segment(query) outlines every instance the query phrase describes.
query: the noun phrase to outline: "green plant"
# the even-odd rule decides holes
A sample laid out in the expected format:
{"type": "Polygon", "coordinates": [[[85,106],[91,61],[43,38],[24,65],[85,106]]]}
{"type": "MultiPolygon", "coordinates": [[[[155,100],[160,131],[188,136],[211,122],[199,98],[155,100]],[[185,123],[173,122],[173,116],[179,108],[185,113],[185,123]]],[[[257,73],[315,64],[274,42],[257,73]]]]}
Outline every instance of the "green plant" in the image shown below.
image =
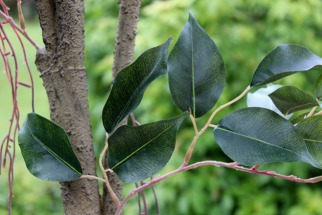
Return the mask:
{"type": "Polygon", "coordinates": [[[174,150],[176,134],[183,120],[189,115],[195,135],[187,152],[183,163],[179,168],[140,185],[121,201],[114,194],[113,198],[118,206],[117,214],[121,213],[122,209],[129,198],[149,187],[175,174],[205,165],[222,166],[250,173],[277,177],[287,180],[305,183],[314,183],[322,180],[322,177],[303,179],[293,176],[282,175],[270,170],[259,170],[261,164],[276,162],[305,162],[317,168],[322,168],[321,153],[321,131],[322,127],[321,112],[316,111],[319,107],[321,94],[321,78],[317,79],[315,96],[306,93],[293,86],[281,87],[269,95],[275,105],[284,116],[266,108],[252,107],[238,110],[222,118],[217,126],[212,123],[218,112],[243,98],[251,88],[262,86],[298,72],[308,72],[321,69],[322,59],[304,47],[289,44],[278,46],[262,60],[255,72],[249,86],[236,98],[214,110],[205,125],[200,130],[196,119],[202,117],[214,107],[218,100],[224,87],[225,77],[224,63],[218,48],[190,13],[189,18],[169,56],[168,51],[171,39],[159,46],[146,51],[133,63],[124,69],[117,75],[102,114],[103,123],[108,135],[107,141],[100,157],[100,165],[104,178],[82,174],[81,167],[70,146],[66,133],[57,125],[33,113],[29,115],[19,133],[19,143],[28,168],[33,175],[46,180],[69,181],[78,178],[94,179],[104,182],[113,195],[113,191],[109,184],[107,172],[114,171],[123,182],[139,182],[157,173],[166,165],[174,150]],[[156,79],[169,72],[169,85],[172,97],[175,103],[183,113],[173,118],[143,125],[138,122],[133,113],[141,102],[145,89],[156,79]],[[217,161],[205,161],[189,164],[197,141],[209,127],[214,129],[215,138],[221,149],[235,162],[229,163],[217,161]],[[106,152],[108,152],[109,169],[105,169],[102,164],[106,152]],[[119,124],[129,115],[133,126],[119,124]],[[285,119],[291,113],[296,113],[289,119],[285,119]],[[308,107],[312,110],[307,112],[308,107]]]}

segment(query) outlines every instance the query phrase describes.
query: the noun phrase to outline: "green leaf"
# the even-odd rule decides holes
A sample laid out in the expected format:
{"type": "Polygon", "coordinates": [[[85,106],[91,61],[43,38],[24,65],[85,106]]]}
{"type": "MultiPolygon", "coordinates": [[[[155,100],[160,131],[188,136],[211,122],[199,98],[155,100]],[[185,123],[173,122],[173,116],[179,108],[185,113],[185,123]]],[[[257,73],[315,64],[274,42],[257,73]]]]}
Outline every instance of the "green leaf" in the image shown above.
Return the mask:
{"type": "Polygon", "coordinates": [[[311,111],[307,111],[291,118],[289,121],[294,125],[299,123],[299,122],[304,120],[310,112],[311,111]]]}
{"type": "Polygon", "coordinates": [[[243,165],[250,166],[273,162],[286,162],[303,161],[321,169],[321,166],[316,163],[310,155],[306,147],[303,137],[297,132],[292,124],[276,113],[267,109],[254,107],[239,110],[223,118],[220,122],[218,128],[214,130],[215,138],[225,154],[233,160],[243,165]]]}
{"type": "Polygon", "coordinates": [[[319,104],[316,99],[316,98],[297,88],[292,86],[286,86],[278,89],[269,95],[276,107],[285,115],[301,110],[314,107],[319,105],[319,104]]]}
{"type": "Polygon", "coordinates": [[[183,120],[187,117],[188,113],[183,113],[177,117],[170,119],[135,127],[127,126],[122,126],[115,131],[108,139],[109,149],[109,165],[122,181],[130,183],[140,181],[160,171],[168,162],[174,150],[175,146],[176,134],[183,120]]]}
{"type": "Polygon", "coordinates": [[[322,74],[321,74],[316,81],[315,86],[315,93],[316,99],[317,97],[320,101],[322,97],[322,74]]]}
{"type": "Polygon", "coordinates": [[[111,133],[115,127],[137,107],[141,102],[144,92],[151,82],[160,76],[166,74],[167,70],[167,64],[168,48],[171,42],[171,37],[163,44],[157,47],[150,49],[145,52],[132,64],[121,71],[115,79],[111,92],[103,109],[102,117],[104,126],[107,132],[111,133]]]}
{"type": "Polygon", "coordinates": [[[304,138],[307,147],[309,152],[314,159],[320,164],[318,165],[322,165],[322,116],[320,115],[316,115],[318,116],[313,116],[306,119],[298,123],[298,124],[295,128],[304,138]]]}
{"type": "Polygon", "coordinates": [[[168,65],[169,69],[169,84],[172,97],[176,105],[183,111],[190,111],[195,117],[199,117],[207,113],[215,105],[223,90],[225,81],[225,71],[223,59],[216,45],[212,40],[197,22],[191,13],[190,13],[188,21],[181,32],[180,36],[169,56],[169,61],[168,65]]]}
{"type": "Polygon", "coordinates": [[[278,80],[282,78],[298,72],[309,71],[313,70],[322,69],[322,58],[314,54],[306,48],[298,45],[289,44],[285,44],[277,47],[263,59],[256,70],[251,83],[251,86],[263,85],[278,80]]]}
{"type": "Polygon", "coordinates": [[[18,140],[21,151],[27,167],[31,174],[41,179],[51,181],[71,181],[79,178],[82,174],[82,169],[80,164],[72,149],[67,135],[63,129],[57,125],[41,116],[34,113],[29,113],[25,121],[18,134],[18,140]]]}

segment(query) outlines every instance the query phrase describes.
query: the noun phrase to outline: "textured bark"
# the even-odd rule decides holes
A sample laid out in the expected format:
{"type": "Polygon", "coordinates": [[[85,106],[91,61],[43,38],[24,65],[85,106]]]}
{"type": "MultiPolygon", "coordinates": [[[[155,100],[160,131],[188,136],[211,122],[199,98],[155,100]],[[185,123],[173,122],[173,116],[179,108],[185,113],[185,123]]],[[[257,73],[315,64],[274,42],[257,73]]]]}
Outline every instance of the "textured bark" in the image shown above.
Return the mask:
{"type": "MultiPolygon", "coordinates": [[[[71,143],[76,155],[80,161],[84,174],[96,175],[95,157],[93,149],[90,120],[89,115],[87,93],[86,72],[84,66],[84,4],[83,0],[36,0],[36,5],[43,33],[43,39],[46,46],[37,52],[36,65],[40,71],[50,104],[51,119],[65,129],[70,139],[71,143]]],[[[69,215],[100,215],[100,199],[97,181],[82,179],[71,182],[61,183],[62,197],[65,213],[69,215]]]]}
{"type": "Polygon", "coordinates": [[[135,38],[137,34],[137,25],[139,13],[141,2],[141,0],[119,0],[120,7],[118,24],[117,37],[115,43],[114,59],[113,72],[113,79],[120,70],[131,63],[132,63],[133,59],[135,44],[135,38]]]}
{"type": "MultiPolygon", "coordinates": [[[[120,0],[119,2],[120,8],[118,20],[117,36],[115,42],[114,60],[113,71],[113,80],[120,70],[131,63],[132,63],[133,59],[135,44],[135,38],[137,34],[137,25],[141,3],[141,0],[120,0]]],[[[104,214],[109,215],[115,214],[117,208],[106,188],[104,188],[103,199],[103,208],[104,214]]],[[[122,186],[121,182],[118,178],[115,173],[108,173],[109,181],[114,191],[120,200],[122,194],[122,186]]],[[[126,123],[127,119],[122,122],[126,123]]],[[[105,165],[108,166],[108,164],[105,165]]]]}

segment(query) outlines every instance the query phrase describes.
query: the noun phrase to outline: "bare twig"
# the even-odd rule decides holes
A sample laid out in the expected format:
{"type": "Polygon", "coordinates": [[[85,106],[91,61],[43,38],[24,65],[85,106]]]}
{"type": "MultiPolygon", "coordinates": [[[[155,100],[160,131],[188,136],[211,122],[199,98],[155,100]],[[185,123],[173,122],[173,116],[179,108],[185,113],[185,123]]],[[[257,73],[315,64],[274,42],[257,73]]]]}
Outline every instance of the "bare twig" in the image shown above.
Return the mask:
{"type": "MultiPolygon", "coordinates": [[[[112,188],[109,182],[107,174],[103,164],[103,161],[105,157],[105,155],[108,149],[108,136],[107,134],[106,142],[105,146],[101,153],[99,157],[99,165],[104,177],[104,180],[107,188],[113,200],[118,207],[120,205],[120,201],[115,193],[112,188]]],[[[110,171],[112,171],[111,169],[110,171]]]]}
{"type": "MultiPolygon", "coordinates": [[[[160,211],[158,201],[157,195],[153,184],[151,187],[155,201],[156,213],[156,215],[159,215],[160,213],[160,211]]],[[[150,180],[153,180],[153,178],[151,175],[150,180]]]]}
{"type": "Polygon", "coordinates": [[[207,122],[201,130],[197,133],[196,134],[187,152],[183,163],[182,166],[186,166],[189,162],[191,158],[194,148],[200,136],[204,133],[211,123],[211,122],[218,112],[236,102],[242,98],[244,96],[245,96],[250,89],[250,86],[248,86],[241,94],[234,99],[227,103],[223,105],[222,105],[215,110],[210,117],[207,122]]]}
{"type": "Polygon", "coordinates": [[[124,206],[131,197],[132,197],[143,190],[172,176],[181,172],[187,171],[188,170],[195,169],[202,166],[209,166],[224,167],[234,169],[240,171],[249,173],[253,174],[264,175],[278,178],[294,182],[301,183],[316,183],[322,181],[322,176],[306,179],[299,178],[293,175],[289,175],[289,176],[276,173],[277,172],[265,170],[261,171],[257,170],[257,168],[248,168],[241,166],[239,166],[237,162],[229,163],[222,162],[216,161],[201,161],[203,162],[199,162],[186,166],[182,166],[177,169],[152,180],[135,189],[130,193],[126,196],[119,206],[117,210],[116,215],[120,215],[124,206]]]}
{"type": "Polygon", "coordinates": [[[19,25],[15,23],[13,19],[8,15],[7,16],[4,12],[0,11],[0,17],[1,17],[7,21],[11,26],[17,30],[32,44],[37,50],[40,49],[39,45],[30,37],[26,30],[22,29],[19,25]]]}

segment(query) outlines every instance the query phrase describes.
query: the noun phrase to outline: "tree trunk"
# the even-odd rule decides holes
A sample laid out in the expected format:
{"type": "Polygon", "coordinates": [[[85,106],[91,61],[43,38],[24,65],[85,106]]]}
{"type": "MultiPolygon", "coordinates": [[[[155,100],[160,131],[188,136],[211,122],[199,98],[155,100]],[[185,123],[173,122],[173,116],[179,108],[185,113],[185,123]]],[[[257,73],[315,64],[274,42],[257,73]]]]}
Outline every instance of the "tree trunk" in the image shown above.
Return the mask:
{"type": "MultiPolygon", "coordinates": [[[[70,138],[71,144],[81,164],[84,175],[96,175],[95,157],[93,146],[87,96],[86,71],[84,65],[84,0],[36,0],[36,6],[43,34],[43,39],[45,46],[37,52],[36,63],[38,70],[40,71],[50,104],[51,119],[65,129],[70,138]]],[[[70,215],[98,215],[102,214],[106,215],[115,214],[116,207],[109,194],[104,188],[102,209],[97,181],[84,179],[80,179],[72,182],[61,183],[62,194],[62,198],[65,214],[70,215]]],[[[132,62],[133,57],[137,24],[141,0],[121,0],[120,5],[119,21],[117,37],[115,44],[115,55],[113,71],[113,79],[121,69],[132,62]]],[[[109,179],[112,186],[119,198],[121,198],[122,188],[120,181],[115,174],[109,174],[109,179]]]]}
{"type": "MultiPolygon", "coordinates": [[[[137,34],[137,25],[139,13],[141,2],[141,0],[121,0],[118,2],[120,6],[118,21],[117,36],[115,42],[114,60],[113,69],[113,80],[119,72],[126,66],[132,63],[133,59],[135,44],[135,38],[137,34]]],[[[103,206],[104,214],[109,215],[115,214],[117,208],[106,188],[104,186],[103,201],[103,206]]],[[[121,182],[115,174],[108,172],[109,182],[117,196],[121,199],[122,193],[122,186],[121,182]]],[[[127,119],[122,122],[126,125],[127,119]]],[[[105,166],[108,166],[107,162],[105,166]]]]}
{"type": "MultiPolygon", "coordinates": [[[[37,54],[36,63],[38,69],[40,70],[44,85],[48,96],[52,121],[60,125],[67,132],[76,155],[80,161],[84,174],[96,175],[95,157],[93,147],[89,114],[88,105],[87,93],[86,72],[84,66],[84,0],[36,0],[36,5],[42,29],[45,48],[40,49],[37,54]]],[[[65,213],[69,215],[100,215],[100,199],[97,181],[84,179],[80,179],[75,181],[66,183],[61,183],[62,197],[65,213]]]]}

